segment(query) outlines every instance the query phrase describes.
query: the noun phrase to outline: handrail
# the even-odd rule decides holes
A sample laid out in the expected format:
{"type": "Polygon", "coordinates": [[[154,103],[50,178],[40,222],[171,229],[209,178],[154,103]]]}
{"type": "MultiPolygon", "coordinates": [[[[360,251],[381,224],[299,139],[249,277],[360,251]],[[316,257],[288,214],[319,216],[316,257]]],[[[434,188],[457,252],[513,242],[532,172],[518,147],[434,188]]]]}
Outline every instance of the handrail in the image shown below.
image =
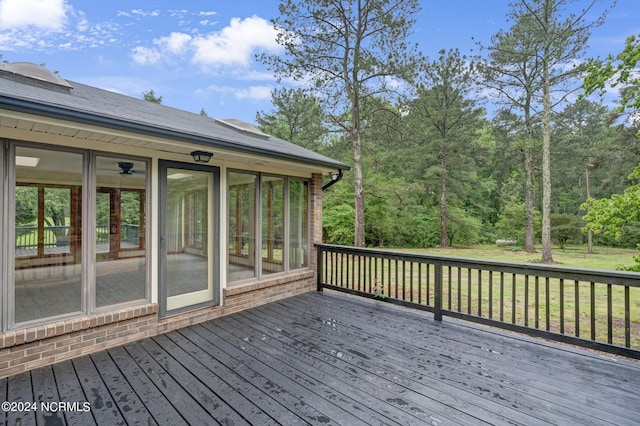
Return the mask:
{"type": "Polygon", "coordinates": [[[328,288],[433,312],[435,321],[448,316],[570,343],[640,359],[640,274],[631,272],[575,268],[561,266],[484,260],[322,244],[317,244],[317,290],[328,288]]]}

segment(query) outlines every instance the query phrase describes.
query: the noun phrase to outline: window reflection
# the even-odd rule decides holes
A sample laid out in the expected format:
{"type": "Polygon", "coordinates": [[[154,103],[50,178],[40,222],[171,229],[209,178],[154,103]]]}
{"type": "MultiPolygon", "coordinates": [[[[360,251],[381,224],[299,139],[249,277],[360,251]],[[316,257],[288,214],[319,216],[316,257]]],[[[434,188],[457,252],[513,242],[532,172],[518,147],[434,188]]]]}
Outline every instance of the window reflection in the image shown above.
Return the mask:
{"type": "Polygon", "coordinates": [[[289,220],[290,234],[289,238],[290,268],[293,269],[303,268],[308,266],[308,252],[309,242],[308,219],[308,182],[291,179],[289,183],[289,220]]]}
{"type": "Polygon", "coordinates": [[[95,231],[96,253],[96,307],[145,298],[146,288],[145,221],[146,207],[146,162],[137,160],[99,156],[96,159],[97,168],[96,179],[96,222],[95,231]]]}
{"type": "Polygon", "coordinates": [[[262,201],[262,269],[263,274],[267,274],[284,271],[284,178],[263,176],[261,185],[262,201]]]}
{"type": "Polygon", "coordinates": [[[229,235],[228,248],[229,252],[228,277],[229,282],[255,277],[255,251],[256,237],[255,233],[256,185],[257,176],[255,174],[236,172],[230,172],[228,176],[229,186],[229,235]]]}
{"type": "Polygon", "coordinates": [[[15,166],[16,173],[15,190],[15,228],[14,319],[16,323],[81,311],[81,266],[82,170],[83,154],[16,146],[15,166]]]}

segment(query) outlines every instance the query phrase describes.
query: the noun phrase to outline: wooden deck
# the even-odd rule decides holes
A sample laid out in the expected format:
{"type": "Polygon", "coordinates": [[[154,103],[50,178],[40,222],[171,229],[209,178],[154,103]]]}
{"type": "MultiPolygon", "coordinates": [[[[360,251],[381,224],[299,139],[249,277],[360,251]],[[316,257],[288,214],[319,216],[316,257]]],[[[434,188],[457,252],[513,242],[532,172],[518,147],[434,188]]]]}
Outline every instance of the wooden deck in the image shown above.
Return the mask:
{"type": "Polygon", "coordinates": [[[640,363],[451,320],[435,323],[429,314],[326,291],[299,296],[156,337],[0,380],[0,400],[12,402],[37,402],[38,411],[7,412],[2,420],[11,425],[51,424],[104,425],[129,424],[195,425],[224,424],[286,425],[307,424],[335,425],[428,424],[480,424],[637,425],[640,420],[640,363]],[[44,412],[40,402],[66,402],[61,410],[44,412]]]}

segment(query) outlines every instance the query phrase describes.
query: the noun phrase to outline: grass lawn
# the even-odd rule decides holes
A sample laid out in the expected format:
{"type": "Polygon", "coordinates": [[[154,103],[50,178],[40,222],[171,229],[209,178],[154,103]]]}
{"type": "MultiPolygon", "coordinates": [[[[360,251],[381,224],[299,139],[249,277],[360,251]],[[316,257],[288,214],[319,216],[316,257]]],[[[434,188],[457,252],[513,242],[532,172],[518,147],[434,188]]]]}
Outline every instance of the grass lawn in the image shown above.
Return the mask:
{"type": "MultiPolygon", "coordinates": [[[[587,245],[581,246],[569,246],[564,249],[553,247],[552,252],[555,265],[562,266],[594,269],[615,270],[620,266],[627,266],[635,264],[633,257],[638,254],[638,250],[606,247],[594,247],[591,254],[587,253],[587,245]]],[[[478,259],[488,259],[500,261],[532,263],[540,263],[541,255],[539,246],[537,253],[528,253],[524,251],[490,245],[479,245],[466,248],[431,248],[423,249],[419,248],[413,249],[406,248],[400,250],[424,254],[433,254],[478,259]]]]}

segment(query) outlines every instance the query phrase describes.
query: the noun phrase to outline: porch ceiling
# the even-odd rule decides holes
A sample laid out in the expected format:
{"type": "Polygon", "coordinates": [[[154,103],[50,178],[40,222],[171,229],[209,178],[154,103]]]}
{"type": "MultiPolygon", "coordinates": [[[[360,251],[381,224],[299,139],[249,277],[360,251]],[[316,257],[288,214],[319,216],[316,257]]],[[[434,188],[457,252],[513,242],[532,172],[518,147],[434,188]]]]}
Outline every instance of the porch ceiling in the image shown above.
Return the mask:
{"type": "Polygon", "coordinates": [[[240,165],[251,165],[266,168],[283,169],[289,172],[295,171],[303,173],[319,173],[319,167],[324,175],[337,169],[318,166],[228,150],[138,133],[39,116],[8,110],[0,110],[0,126],[3,136],[17,139],[57,144],[62,143],[82,148],[88,142],[111,145],[107,150],[111,150],[120,147],[127,147],[155,151],[161,158],[163,153],[184,156],[186,161],[191,161],[191,152],[196,149],[204,149],[214,153],[214,161],[218,162],[233,163],[240,165]]]}

